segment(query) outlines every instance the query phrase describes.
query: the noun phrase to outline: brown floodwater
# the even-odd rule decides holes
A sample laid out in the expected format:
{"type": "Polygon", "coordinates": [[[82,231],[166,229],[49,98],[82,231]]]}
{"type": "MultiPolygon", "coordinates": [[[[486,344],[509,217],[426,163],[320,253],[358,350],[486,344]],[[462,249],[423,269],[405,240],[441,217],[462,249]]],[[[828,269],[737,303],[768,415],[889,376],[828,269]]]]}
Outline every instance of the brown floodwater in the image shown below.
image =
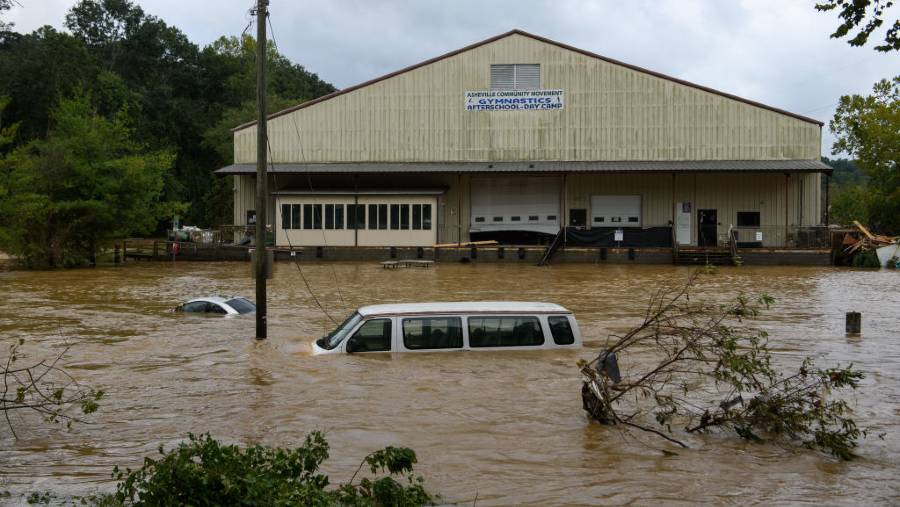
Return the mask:
{"type": "Polygon", "coordinates": [[[832,268],[768,267],[721,268],[716,274],[700,276],[696,295],[721,299],[745,291],[769,293],[777,305],[758,323],[768,331],[779,361],[793,365],[806,354],[825,363],[853,363],[868,375],[852,400],[860,423],[871,430],[858,449],[860,459],[847,463],[810,451],[744,442],[729,436],[686,437],[690,449],[675,449],[647,434],[631,435],[590,422],[582,410],[577,359],[594,357],[608,335],[638,323],[649,295],[662,285],[686,279],[689,269],[669,266],[556,265],[544,268],[511,264],[440,264],[429,270],[383,270],[374,263],[304,264],[303,273],[330,314],[339,321],[357,306],[375,303],[438,300],[547,300],[574,310],[587,343],[578,351],[504,352],[309,356],[309,342],[332,326],[310,297],[295,264],[278,263],[269,286],[270,340],[254,342],[254,319],[179,315],[169,310],[180,301],[205,294],[254,294],[247,263],[131,263],[127,266],[63,271],[0,271],[0,341],[27,340],[29,355],[50,356],[66,342],[73,345],[63,365],[81,381],[108,392],[90,424],[77,424],[71,431],[19,417],[19,441],[0,425],[0,491],[51,490],[67,495],[112,489],[110,473],[114,465],[136,467],[161,444],[171,447],[191,433],[207,432],[228,442],[297,446],[309,430],[325,430],[332,454],[325,468],[335,482],[347,481],[365,454],[390,444],[414,447],[427,486],[449,502],[506,505],[761,503],[794,504],[891,504],[900,499],[900,271],[866,271],[832,268]],[[844,336],[844,312],[862,311],[864,333],[856,338],[844,336]]]}

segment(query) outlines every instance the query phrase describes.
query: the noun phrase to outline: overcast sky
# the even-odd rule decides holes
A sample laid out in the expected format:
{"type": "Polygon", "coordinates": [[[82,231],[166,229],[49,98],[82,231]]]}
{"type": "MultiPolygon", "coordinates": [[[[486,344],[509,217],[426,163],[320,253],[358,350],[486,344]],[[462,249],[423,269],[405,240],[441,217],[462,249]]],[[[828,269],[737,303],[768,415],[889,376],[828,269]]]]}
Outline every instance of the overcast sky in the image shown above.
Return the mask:
{"type": "MultiPolygon", "coordinates": [[[[833,138],[826,129],[841,94],[870,92],[873,82],[900,73],[900,53],[883,54],[872,50],[874,39],[864,48],[852,48],[843,40],[829,39],[837,24],[837,14],[815,12],[813,0],[577,0],[269,0],[275,39],[282,53],[341,89],[509,30],[517,28],[613,58],[824,121],[823,154],[828,155],[833,138]]],[[[248,11],[254,0],[138,0],[144,10],[181,29],[193,42],[204,46],[222,35],[239,35],[250,22],[248,11]]],[[[18,32],[28,32],[46,24],[62,29],[64,15],[76,0],[18,0],[21,5],[6,14],[18,32]]],[[[899,5],[888,10],[888,24],[898,16],[899,5]]]]}

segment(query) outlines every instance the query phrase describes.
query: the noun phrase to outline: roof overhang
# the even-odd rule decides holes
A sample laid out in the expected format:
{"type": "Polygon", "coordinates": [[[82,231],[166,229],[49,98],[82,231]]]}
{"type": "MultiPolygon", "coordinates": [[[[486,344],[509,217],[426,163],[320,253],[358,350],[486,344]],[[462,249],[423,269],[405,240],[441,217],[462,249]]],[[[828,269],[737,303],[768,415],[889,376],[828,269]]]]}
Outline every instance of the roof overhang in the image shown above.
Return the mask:
{"type": "Polygon", "coordinates": [[[291,189],[287,189],[271,192],[272,195],[279,196],[340,195],[344,196],[349,195],[388,195],[392,196],[399,195],[422,195],[437,196],[446,193],[447,188],[409,189],[376,189],[369,188],[365,189],[325,189],[317,190],[301,189],[295,190],[291,189]]]}
{"type": "MultiPolygon", "coordinates": [[[[269,164],[267,173],[284,174],[356,174],[379,173],[531,173],[656,172],[708,172],[721,173],[744,172],[821,172],[831,174],[832,168],[819,160],[689,160],[685,161],[601,161],[557,162],[547,161],[525,162],[473,162],[451,163],[376,163],[372,162],[352,163],[269,164]]],[[[256,164],[234,164],[214,171],[219,175],[256,174],[256,164]]]]}

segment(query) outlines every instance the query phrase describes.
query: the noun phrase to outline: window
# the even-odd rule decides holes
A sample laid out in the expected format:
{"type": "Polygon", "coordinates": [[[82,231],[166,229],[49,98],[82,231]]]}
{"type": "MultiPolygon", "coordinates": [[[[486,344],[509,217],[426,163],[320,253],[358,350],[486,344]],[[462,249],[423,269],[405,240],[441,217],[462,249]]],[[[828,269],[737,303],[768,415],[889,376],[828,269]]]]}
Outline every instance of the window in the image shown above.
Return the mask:
{"type": "Polygon", "coordinates": [[[286,230],[289,229],[300,229],[300,204],[281,204],[281,228],[286,230]]]}
{"type": "Polygon", "coordinates": [[[491,90],[535,90],[540,88],[540,64],[494,64],[490,66],[491,90]]]}
{"type": "Polygon", "coordinates": [[[519,216],[511,216],[510,219],[512,221],[517,222],[521,220],[521,217],[519,216]]]}
{"type": "Polygon", "coordinates": [[[737,227],[760,227],[760,212],[737,212],[737,227]]]}
{"type": "MultiPolygon", "coordinates": [[[[476,217],[474,222],[481,223],[485,222],[485,218],[483,217],[476,217]]],[[[415,215],[414,216],[415,218],[415,215]]]]}
{"type": "Polygon", "coordinates": [[[597,216],[596,215],[593,219],[594,222],[597,223],[601,223],[605,222],[605,217],[597,216]]]}
{"type": "Polygon", "coordinates": [[[493,222],[501,222],[503,221],[503,217],[501,216],[494,216],[493,218],[493,222]]]}
{"type": "Polygon", "coordinates": [[[537,215],[530,215],[528,219],[530,220],[528,221],[537,221],[539,220],[539,216],[537,215]]]}
{"type": "Polygon", "coordinates": [[[432,226],[432,213],[431,208],[432,208],[431,204],[423,204],[422,207],[423,211],[422,212],[422,230],[431,230],[432,226]]]}
{"type": "Polygon", "coordinates": [[[461,319],[457,317],[438,317],[434,318],[416,318],[404,319],[402,324],[404,345],[407,349],[415,350],[432,349],[462,348],[463,344],[461,319]]]}
{"type": "Polygon", "coordinates": [[[365,322],[353,336],[347,346],[347,352],[364,352],[387,351],[391,350],[391,319],[375,319],[365,322]]]}
{"type": "Polygon", "coordinates": [[[347,229],[365,229],[365,205],[347,204],[347,229]]]}
{"type": "Polygon", "coordinates": [[[197,313],[205,313],[207,310],[207,302],[203,301],[197,301],[184,304],[181,308],[182,312],[197,313]]]}
{"type": "Polygon", "coordinates": [[[323,206],[320,204],[313,204],[313,229],[322,229],[322,210],[323,206]]]}
{"type": "Polygon", "coordinates": [[[400,230],[400,204],[390,204],[390,228],[393,230],[400,230]]]}
{"type": "Polygon", "coordinates": [[[473,317],[468,319],[469,335],[470,347],[538,346],[545,342],[539,321],[536,317],[528,316],[503,316],[501,317],[473,317]]]}
{"type": "Polygon", "coordinates": [[[282,229],[286,230],[291,228],[291,218],[290,214],[291,206],[290,204],[282,204],[281,209],[281,213],[282,229]]]}
{"type": "Polygon", "coordinates": [[[555,221],[557,220],[557,216],[555,215],[548,215],[547,218],[548,221],[555,221]]]}
{"type": "Polygon", "coordinates": [[[255,312],[256,308],[254,304],[247,300],[243,298],[235,298],[230,300],[226,301],[226,304],[230,306],[240,314],[245,314],[255,312]]]}
{"type": "Polygon", "coordinates": [[[343,229],[344,204],[324,204],[325,216],[325,229],[331,230],[334,229],[343,229]]]}
{"type": "Polygon", "coordinates": [[[325,204],[325,229],[334,229],[334,211],[335,205],[331,204],[325,204]]]}
{"type": "Polygon", "coordinates": [[[368,216],[369,224],[368,228],[371,230],[377,229],[377,220],[378,212],[377,214],[378,205],[374,204],[368,204],[368,216]]]}
{"type": "Polygon", "coordinates": [[[549,316],[548,321],[549,325],[554,342],[559,345],[566,345],[573,344],[575,340],[573,332],[568,318],[564,316],[549,316]]]}
{"type": "Polygon", "coordinates": [[[388,204],[378,204],[378,229],[383,230],[387,229],[388,215],[388,204]]]}
{"type": "Polygon", "coordinates": [[[400,228],[404,230],[410,230],[410,204],[401,204],[400,207],[400,228]]]}
{"type": "MultiPolygon", "coordinates": [[[[412,204],[412,230],[431,230],[432,225],[431,204],[412,204]]],[[[483,219],[481,220],[476,219],[476,221],[484,222],[483,217],[479,217],[483,219]]]]}
{"type": "Polygon", "coordinates": [[[301,229],[301,204],[292,204],[291,207],[291,229],[301,229]]]}
{"type": "Polygon", "coordinates": [[[628,222],[631,223],[638,223],[639,221],[639,217],[630,216],[629,218],[628,216],[628,222]]]}
{"type": "Polygon", "coordinates": [[[620,217],[610,217],[611,219],[610,221],[614,223],[620,223],[622,222],[622,218],[620,217]]]}
{"type": "Polygon", "coordinates": [[[344,229],[344,204],[335,204],[334,221],[334,229],[344,229]]]}
{"type": "Polygon", "coordinates": [[[303,229],[313,229],[313,219],[312,204],[303,204],[303,229]]]}

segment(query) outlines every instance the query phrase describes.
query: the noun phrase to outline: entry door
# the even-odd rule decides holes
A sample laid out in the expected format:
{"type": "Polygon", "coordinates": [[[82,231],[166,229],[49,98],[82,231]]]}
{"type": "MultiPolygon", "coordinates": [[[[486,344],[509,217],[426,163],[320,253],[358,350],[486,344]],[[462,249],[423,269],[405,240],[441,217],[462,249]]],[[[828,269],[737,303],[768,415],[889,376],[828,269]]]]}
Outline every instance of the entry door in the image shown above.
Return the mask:
{"type": "Polygon", "coordinates": [[[717,210],[713,209],[698,209],[698,246],[709,246],[713,247],[717,245],[717,210]]]}

